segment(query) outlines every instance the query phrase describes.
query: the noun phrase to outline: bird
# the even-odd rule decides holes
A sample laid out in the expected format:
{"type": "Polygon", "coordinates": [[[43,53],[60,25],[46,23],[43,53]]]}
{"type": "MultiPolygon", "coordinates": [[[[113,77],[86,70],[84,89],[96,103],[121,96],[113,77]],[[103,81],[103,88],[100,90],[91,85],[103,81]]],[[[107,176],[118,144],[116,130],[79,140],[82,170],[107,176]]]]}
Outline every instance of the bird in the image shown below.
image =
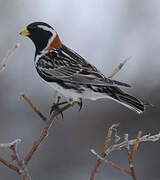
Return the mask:
{"type": "Polygon", "coordinates": [[[53,104],[51,111],[52,112],[60,109],[59,106],[66,103],[72,103],[77,102],[81,109],[82,105],[82,101],[85,99],[95,100],[103,98],[111,99],[121,104],[135,112],[139,114],[143,113],[145,111],[146,105],[143,101],[127,93],[121,89],[121,87],[126,88],[131,86],[126,83],[122,82],[108,78],[98,70],[95,66],[90,63],[84,58],[67,46],[63,44],[58,34],[54,28],[48,24],[44,22],[33,22],[28,25],[20,34],[27,37],[31,39],[35,46],[35,50],[34,63],[36,69],[41,78],[57,91],[68,100],[60,103],[60,99],[59,97],[57,103],[53,104]]]}

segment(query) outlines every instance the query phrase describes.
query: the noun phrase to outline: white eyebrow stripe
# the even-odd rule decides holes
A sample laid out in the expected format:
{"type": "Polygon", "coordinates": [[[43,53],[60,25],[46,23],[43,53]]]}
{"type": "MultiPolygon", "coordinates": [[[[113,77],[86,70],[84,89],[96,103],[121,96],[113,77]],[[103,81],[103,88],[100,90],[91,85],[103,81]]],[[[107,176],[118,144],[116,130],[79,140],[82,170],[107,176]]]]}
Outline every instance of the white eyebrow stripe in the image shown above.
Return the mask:
{"type": "Polygon", "coordinates": [[[38,25],[38,27],[46,31],[52,32],[53,36],[55,34],[57,34],[55,30],[49,27],[42,25],[38,25]]]}
{"type": "Polygon", "coordinates": [[[49,31],[53,30],[53,29],[43,25],[38,25],[38,27],[43,29],[44,30],[49,31]]]}

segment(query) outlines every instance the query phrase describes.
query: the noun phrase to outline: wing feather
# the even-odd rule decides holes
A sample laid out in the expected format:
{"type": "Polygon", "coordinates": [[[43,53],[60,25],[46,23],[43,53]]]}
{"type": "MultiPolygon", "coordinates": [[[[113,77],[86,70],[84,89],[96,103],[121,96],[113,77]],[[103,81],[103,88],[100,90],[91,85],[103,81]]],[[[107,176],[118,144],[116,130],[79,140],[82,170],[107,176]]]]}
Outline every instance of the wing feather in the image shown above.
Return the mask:
{"type": "Polygon", "coordinates": [[[53,81],[58,80],[65,81],[63,82],[69,83],[85,85],[104,86],[120,86],[131,87],[128,84],[110,79],[105,77],[101,72],[97,70],[97,68],[92,65],[79,55],[77,53],[63,45],[62,46],[62,47],[50,52],[49,53],[44,55],[37,61],[36,66],[38,73],[43,77],[47,75],[51,82],[52,78],[54,80],[53,81]]]}

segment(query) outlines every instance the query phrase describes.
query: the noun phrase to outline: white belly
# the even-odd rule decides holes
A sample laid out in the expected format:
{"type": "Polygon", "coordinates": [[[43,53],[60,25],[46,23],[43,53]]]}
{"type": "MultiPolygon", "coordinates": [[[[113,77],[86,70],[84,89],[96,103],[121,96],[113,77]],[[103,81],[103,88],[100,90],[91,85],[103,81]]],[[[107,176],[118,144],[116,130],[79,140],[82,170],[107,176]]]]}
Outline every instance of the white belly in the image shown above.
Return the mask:
{"type": "Polygon", "coordinates": [[[64,96],[68,99],[73,99],[73,101],[79,101],[80,98],[85,99],[89,99],[94,100],[102,98],[108,98],[110,97],[105,94],[96,92],[95,92],[87,88],[84,88],[84,91],[82,93],[78,93],[76,90],[72,89],[65,89],[61,86],[56,83],[52,82],[50,83],[48,83],[51,87],[58,91],[58,92],[64,96]]]}

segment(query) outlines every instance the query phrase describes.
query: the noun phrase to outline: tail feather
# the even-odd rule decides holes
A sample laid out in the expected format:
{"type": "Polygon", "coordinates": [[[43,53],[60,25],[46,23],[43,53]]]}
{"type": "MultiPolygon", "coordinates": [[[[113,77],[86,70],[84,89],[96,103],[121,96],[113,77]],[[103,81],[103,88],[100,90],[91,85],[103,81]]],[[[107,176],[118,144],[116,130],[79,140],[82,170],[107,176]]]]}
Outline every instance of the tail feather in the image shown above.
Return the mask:
{"type": "Polygon", "coordinates": [[[105,87],[105,92],[115,101],[116,101],[130,109],[140,114],[144,112],[145,110],[145,103],[142,101],[133,96],[126,93],[121,90],[120,88],[116,87],[107,87],[106,89],[105,87]]]}
{"type": "Polygon", "coordinates": [[[117,96],[119,97],[119,102],[130,109],[140,114],[141,112],[142,114],[145,110],[145,104],[141,101],[134,97],[128,94],[125,94],[117,96]]]}

